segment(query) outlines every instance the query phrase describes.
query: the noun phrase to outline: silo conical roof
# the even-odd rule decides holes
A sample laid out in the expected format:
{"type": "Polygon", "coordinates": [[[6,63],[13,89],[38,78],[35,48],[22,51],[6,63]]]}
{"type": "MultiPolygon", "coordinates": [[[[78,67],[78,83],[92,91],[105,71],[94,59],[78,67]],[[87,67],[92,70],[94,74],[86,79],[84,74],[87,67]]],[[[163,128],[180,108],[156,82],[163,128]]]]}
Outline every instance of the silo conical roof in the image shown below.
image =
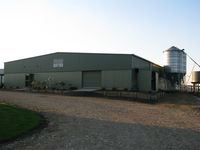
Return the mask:
{"type": "Polygon", "coordinates": [[[180,51],[180,49],[174,46],[173,46],[168,49],[164,51],[180,51]]]}

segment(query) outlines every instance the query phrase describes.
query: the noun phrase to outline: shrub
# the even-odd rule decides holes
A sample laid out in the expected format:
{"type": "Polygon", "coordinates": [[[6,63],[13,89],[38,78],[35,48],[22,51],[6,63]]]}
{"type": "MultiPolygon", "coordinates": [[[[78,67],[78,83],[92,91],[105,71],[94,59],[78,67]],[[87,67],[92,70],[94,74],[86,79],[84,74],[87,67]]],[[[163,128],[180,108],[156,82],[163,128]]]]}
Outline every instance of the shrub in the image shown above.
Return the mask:
{"type": "Polygon", "coordinates": [[[112,91],[117,91],[117,89],[118,88],[114,87],[113,86],[112,91]]]}
{"type": "Polygon", "coordinates": [[[73,90],[77,90],[79,88],[72,86],[68,89],[73,90]]]}
{"type": "Polygon", "coordinates": [[[37,81],[33,81],[31,84],[31,86],[32,88],[38,90],[45,89],[49,88],[47,86],[47,84],[44,80],[43,82],[37,81]]]}
{"type": "Polygon", "coordinates": [[[124,91],[128,91],[128,88],[124,88],[124,91]]]}
{"type": "Polygon", "coordinates": [[[101,90],[104,91],[107,89],[104,87],[102,87],[101,90]]]}
{"type": "Polygon", "coordinates": [[[59,90],[64,90],[65,88],[66,83],[62,81],[58,81],[60,82],[55,83],[54,89],[59,90]]]}

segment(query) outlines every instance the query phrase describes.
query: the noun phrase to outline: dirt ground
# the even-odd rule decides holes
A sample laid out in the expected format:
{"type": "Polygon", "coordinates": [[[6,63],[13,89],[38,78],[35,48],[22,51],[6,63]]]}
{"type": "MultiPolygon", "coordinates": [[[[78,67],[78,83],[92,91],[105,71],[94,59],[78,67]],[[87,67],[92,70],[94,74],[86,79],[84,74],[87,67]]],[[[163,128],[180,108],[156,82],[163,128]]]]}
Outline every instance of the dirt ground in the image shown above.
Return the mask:
{"type": "Polygon", "coordinates": [[[122,100],[113,100],[104,98],[84,97],[74,97],[57,95],[41,94],[18,92],[0,91],[0,102],[3,102],[12,104],[37,111],[43,114],[49,122],[48,126],[40,132],[30,136],[5,145],[0,145],[0,149],[18,149],[23,150],[32,149],[43,149],[47,150],[54,149],[145,149],[143,150],[150,149],[154,150],[157,149],[190,149],[192,150],[199,149],[200,145],[200,117],[199,100],[195,97],[191,95],[183,94],[170,95],[160,100],[160,103],[154,105],[122,100]]]}

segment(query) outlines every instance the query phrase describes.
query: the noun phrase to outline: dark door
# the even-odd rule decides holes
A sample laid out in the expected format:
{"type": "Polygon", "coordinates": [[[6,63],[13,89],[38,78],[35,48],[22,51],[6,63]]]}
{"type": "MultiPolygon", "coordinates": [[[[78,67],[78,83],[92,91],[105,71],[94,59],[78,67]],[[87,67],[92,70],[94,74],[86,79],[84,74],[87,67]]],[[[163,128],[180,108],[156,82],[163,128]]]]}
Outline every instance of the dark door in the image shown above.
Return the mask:
{"type": "Polygon", "coordinates": [[[153,71],[152,73],[151,84],[151,88],[154,92],[156,89],[156,72],[153,71]]]}
{"type": "Polygon", "coordinates": [[[101,71],[83,71],[82,74],[82,84],[83,88],[97,88],[101,87],[101,71]]]}
{"type": "Polygon", "coordinates": [[[34,74],[26,74],[25,77],[25,86],[27,87],[31,87],[31,85],[34,80],[34,74]]]}

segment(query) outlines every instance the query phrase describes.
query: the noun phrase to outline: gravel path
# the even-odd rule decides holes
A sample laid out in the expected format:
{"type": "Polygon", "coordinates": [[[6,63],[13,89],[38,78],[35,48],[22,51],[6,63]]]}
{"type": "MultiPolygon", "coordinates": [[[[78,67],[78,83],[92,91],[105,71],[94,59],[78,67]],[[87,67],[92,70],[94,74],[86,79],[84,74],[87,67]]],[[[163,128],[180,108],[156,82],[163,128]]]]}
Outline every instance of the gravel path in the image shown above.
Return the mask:
{"type": "Polygon", "coordinates": [[[143,104],[134,102],[117,100],[112,100],[100,98],[74,97],[43,94],[38,94],[18,92],[12,92],[0,91],[0,101],[17,105],[26,108],[41,112],[49,121],[48,127],[39,132],[32,135],[8,144],[0,145],[0,150],[43,150],[88,149],[130,149],[147,150],[166,149],[197,150],[200,146],[200,115],[192,107],[185,106],[185,105],[177,107],[174,105],[161,104],[155,105],[143,104]]]}

